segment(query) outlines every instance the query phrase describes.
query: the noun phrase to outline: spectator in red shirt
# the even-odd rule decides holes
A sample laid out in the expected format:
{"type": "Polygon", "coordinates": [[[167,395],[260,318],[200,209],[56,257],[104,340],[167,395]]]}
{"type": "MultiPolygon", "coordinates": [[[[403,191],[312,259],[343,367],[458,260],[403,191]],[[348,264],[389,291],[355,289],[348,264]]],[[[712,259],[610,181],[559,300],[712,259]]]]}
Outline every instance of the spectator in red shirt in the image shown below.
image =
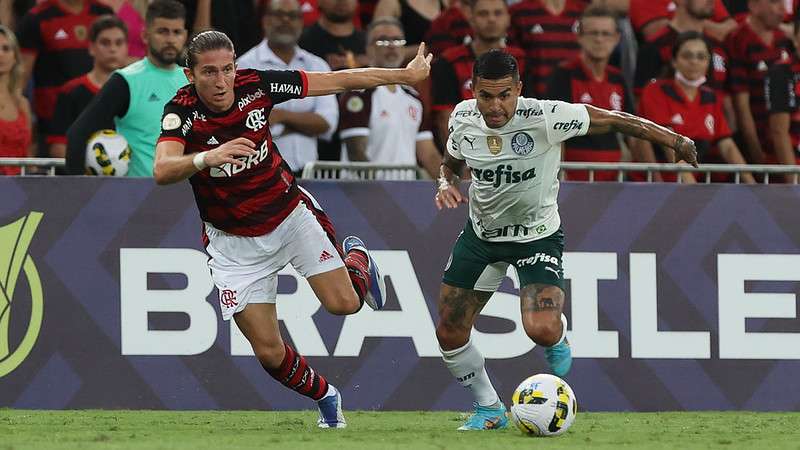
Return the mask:
{"type": "Polygon", "coordinates": [[[706,25],[713,14],[714,0],[675,0],[676,9],[673,17],[666,26],[648,38],[648,42],[639,48],[635,76],[635,91],[638,96],[643,87],[655,78],[660,78],[670,65],[672,50],[678,35],[686,31],[695,31],[703,33],[712,47],[712,61],[709,82],[714,89],[724,89],[727,79],[727,57],[721,41],[715,39],[713,34],[709,32],[706,25]]]}
{"type": "Polygon", "coordinates": [[[764,84],[764,80],[768,70],[775,63],[789,61],[794,46],[791,40],[780,28],[785,12],[784,0],[749,0],[748,4],[750,12],[748,18],[733,31],[724,42],[729,59],[729,88],[732,93],[735,112],[744,150],[748,161],[756,164],[768,162],[773,156],[764,159],[766,155],[773,155],[771,143],[769,139],[764,84]]]}
{"type": "Polygon", "coordinates": [[[520,72],[524,71],[524,51],[515,47],[505,47],[505,37],[509,28],[509,10],[504,0],[475,0],[473,4],[467,8],[467,16],[474,33],[474,39],[469,43],[448,49],[433,63],[431,71],[433,119],[436,133],[441,143],[447,142],[448,130],[448,119],[455,106],[462,100],[473,98],[471,86],[473,64],[479,56],[493,49],[504,49],[520,62],[520,72]]]}
{"type": "MultiPolygon", "coordinates": [[[[22,66],[20,51],[15,35],[9,28],[0,25],[0,157],[28,157],[31,142],[30,107],[28,102],[21,94],[22,66]]],[[[0,167],[0,175],[16,175],[20,173],[20,169],[16,167],[0,167]]]]}
{"type": "MultiPolygon", "coordinates": [[[[610,56],[620,40],[620,36],[615,13],[601,7],[588,7],[579,21],[578,39],[581,49],[579,56],[563,63],[551,73],[545,98],[551,100],[559,100],[571,103],[585,103],[606,109],[633,113],[633,102],[620,70],[609,65],[610,56]]],[[[611,132],[604,134],[592,134],[571,139],[565,142],[563,160],[568,161],[599,162],[619,162],[621,158],[621,149],[616,133],[611,132]]],[[[594,172],[594,181],[616,181],[618,172],[609,171],[594,172]]],[[[571,171],[566,173],[566,179],[584,181],[589,179],[589,173],[584,171],[571,171]]]]}
{"type": "MultiPolygon", "coordinates": [[[[630,0],[629,17],[637,38],[641,41],[650,38],[667,25],[679,7],[676,0],[630,0]]],[[[705,27],[710,35],[716,40],[721,41],[736,27],[736,21],[731,17],[722,0],[710,0],[713,4],[713,14],[706,19],[705,27]]]]}
{"type": "MultiPolygon", "coordinates": [[[[674,77],[661,79],[648,85],[644,90],[639,105],[639,114],[643,117],[693,139],[698,151],[698,162],[703,163],[718,163],[745,164],[745,160],[731,137],[731,133],[723,112],[721,97],[713,89],[703,86],[711,59],[711,47],[700,32],[690,31],[680,34],[673,50],[672,64],[674,71],[674,77]]],[[[639,162],[674,162],[673,151],[653,147],[651,143],[646,141],[639,141],[634,155],[639,162]]],[[[664,173],[656,176],[656,180],[676,181],[676,173],[664,173]]],[[[746,183],[755,183],[754,177],[749,173],[744,173],[741,180],[746,183]]],[[[694,182],[695,178],[689,173],[681,173],[683,182],[694,182]]],[[[726,177],[720,177],[714,181],[724,181],[726,177]]]]}

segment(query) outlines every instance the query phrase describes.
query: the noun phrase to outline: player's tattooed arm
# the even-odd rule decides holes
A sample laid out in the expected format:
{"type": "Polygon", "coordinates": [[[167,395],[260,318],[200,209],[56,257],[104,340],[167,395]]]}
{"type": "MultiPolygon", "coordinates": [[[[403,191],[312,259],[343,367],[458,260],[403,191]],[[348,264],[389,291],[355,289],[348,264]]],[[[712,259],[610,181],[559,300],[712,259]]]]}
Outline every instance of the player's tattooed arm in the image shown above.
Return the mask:
{"type": "Polygon", "coordinates": [[[455,158],[447,152],[445,152],[440,169],[437,181],[437,192],[435,196],[435,204],[439,210],[445,207],[449,209],[456,208],[461,203],[466,203],[466,199],[461,193],[459,189],[460,181],[460,176],[463,172],[466,165],[465,160],[460,160],[455,158]]]}
{"type": "Polygon", "coordinates": [[[432,54],[425,54],[425,44],[421,43],[418,49],[416,57],[404,68],[398,69],[368,68],[343,70],[332,72],[306,72],[308,87],[308,96],[316,96],[340,93],[348,90],[367,89],[373,88],[381,85],[404,84],[412,85],[427,78],[429,74],[432,54]]]}
{"type": "Polygon", "coordinates": [[[676,153],[676,160],[683,160],[697,168],[697,152],[694,142],[690,139],[653,122],[621,111],[611,111],[585,104],[590,120],[589,134],[602,134],[610,132],[618,132],[630,136],[646,140],[673,149],[676,153]]]}

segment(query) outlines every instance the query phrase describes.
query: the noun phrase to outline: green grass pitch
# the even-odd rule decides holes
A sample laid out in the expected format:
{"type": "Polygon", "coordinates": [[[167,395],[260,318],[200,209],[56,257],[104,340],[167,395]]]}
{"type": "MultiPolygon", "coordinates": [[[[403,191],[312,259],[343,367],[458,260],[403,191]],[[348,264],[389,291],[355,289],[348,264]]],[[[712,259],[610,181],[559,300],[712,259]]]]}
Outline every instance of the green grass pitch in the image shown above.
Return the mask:
{"type": "Polygon", "coordinates": [[[288,449],[482,449],[695,449],[800,449],[800,413],[712,412],[620,413],[579,413],[573,426],[565,435],[553,438],[533,438],[524,436],[514,428],[487,432],[455,432],[463,419],[463,412],[389,412],[345,411],[349,427],[342,430],[324,430],[316,429],[316,411],[280,412],[239,411],[221,412],[126,411],[43,411],[0,409],[0,450],[95,449],[288,449]]]}

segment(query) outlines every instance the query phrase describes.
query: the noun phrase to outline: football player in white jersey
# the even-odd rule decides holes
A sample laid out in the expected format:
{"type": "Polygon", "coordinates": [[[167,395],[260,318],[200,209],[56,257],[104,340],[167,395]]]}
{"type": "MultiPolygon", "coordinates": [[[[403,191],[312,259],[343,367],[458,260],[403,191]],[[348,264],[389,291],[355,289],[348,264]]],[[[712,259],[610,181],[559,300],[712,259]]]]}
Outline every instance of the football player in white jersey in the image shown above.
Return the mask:
{"type": "Polygon", "coordinates": [[[617,132],[653,142],[675,150],[676,158],[697,166],[694,141],[651,122],[623,112],[606,110],[587,105],[519,97],[522,88],[515,58],[501,51],[491,51],[479,57],[474,65],[472,87],[475,98],[461,102],[450,116],[448,142],[440,172],[435,203],[438,208],[454,208],[467,201],[459,191],[460,176],[465,168],[470,169],[472,181],[469,190],[469,220],[457,240],[445,270],[438,303],[439,318],[436,333],[445,364],[461,385],[469,389],[475,397],[475,412],[459,430],[499,429],[507,426],[506,409],[489,380],[482,355],[472,343],[470,335],[475,319],[505,276],[508,266],[513,265],[519,275],[522,322],[528,337],[544,348],[546,358],[554,375],[565,376],[571,367],[571,352],[566,337],[567,324],[562,312],[564,300],[562,260],[563,236],[557,203],[561,144],[570,137],[599,133],[617,132]]]}

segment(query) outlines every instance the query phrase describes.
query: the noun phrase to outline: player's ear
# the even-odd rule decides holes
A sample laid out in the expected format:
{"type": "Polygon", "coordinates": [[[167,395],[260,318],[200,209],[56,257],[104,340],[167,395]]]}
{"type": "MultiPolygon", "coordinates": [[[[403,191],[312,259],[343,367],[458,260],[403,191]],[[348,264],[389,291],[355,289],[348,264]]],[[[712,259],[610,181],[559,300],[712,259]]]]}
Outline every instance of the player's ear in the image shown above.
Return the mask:
{"type": "Polygon", "coordinates": [[[186,77],[190,83],[194,83],[193,75],[191,69],[185,67],[184,69],[183,67],[184,73],[186,77]]]}

